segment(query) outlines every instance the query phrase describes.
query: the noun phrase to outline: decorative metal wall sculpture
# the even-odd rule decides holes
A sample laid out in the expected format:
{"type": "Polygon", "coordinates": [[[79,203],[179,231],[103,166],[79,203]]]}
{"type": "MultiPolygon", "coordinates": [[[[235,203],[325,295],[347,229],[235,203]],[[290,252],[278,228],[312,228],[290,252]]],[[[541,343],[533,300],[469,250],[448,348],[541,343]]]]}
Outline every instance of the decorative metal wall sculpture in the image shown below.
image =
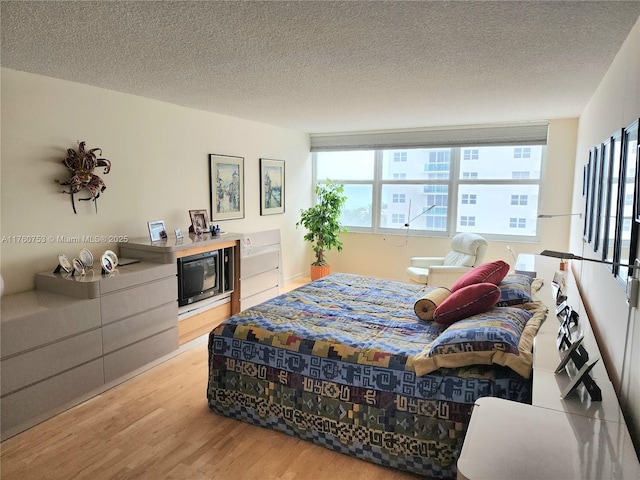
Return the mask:
{"type": "Polygon", "coordinates": [[[106,189],[106,185],[102,179],[93,173],[94,169],[98,167],[104,167],[104,174],[108,174],[111,167],[111,162],[103,158],[98,158],[94,152],[98,151],[101,156],[103,151],[98,147],[85,152],[85,142],[83,141],[78,143],[78,151],[71,149],[67,149],[67,159],[60,161],[74,175],[65,182],[55,181],[64,186],[71,186],[69,191],[64,190],[61,192],[70,194],[74,213],[77,213],[74,200],[74,195],[85,188],[89,191],[90,196],[86,198],[81,198],[78,200],[93,200],[97,211],[97,205],[96,201],[102,192],[106,189]]]}

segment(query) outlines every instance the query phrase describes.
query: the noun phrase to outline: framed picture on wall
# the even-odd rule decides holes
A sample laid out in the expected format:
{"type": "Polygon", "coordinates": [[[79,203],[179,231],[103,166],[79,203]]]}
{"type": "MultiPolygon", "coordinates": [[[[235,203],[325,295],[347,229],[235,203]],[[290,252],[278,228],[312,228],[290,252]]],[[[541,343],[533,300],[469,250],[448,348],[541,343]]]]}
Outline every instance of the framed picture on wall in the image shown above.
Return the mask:
{"type": "Polygon", "coordinates": [[[261,215],[282,214],[285,210],[285,162],[281,160],[275,160],[260,158],[260,209],[261,215]]]}
{"type": "Polygon", "coordinates": [[[601,258],[604,259],[608,241],[607,234],[609,212],[610,186],[612,182],[611,175],[611,137],[602,143],[601,148],[601,160],[599,197],[596,214],[597,214],[596,225],[594,235],[594,251],[602,253],[601,258]]]}
{"type": "Polygon", "coordinates": [[[634,206],[635,204],[634,218],[636,222],[640,223],[640,206],[638,202],[640,199],[640,181],[638,169],[640,165],[639,144],[639,129],[640,119],[637,119],[624,129],[624,142],[623,153],[626,158],[627,169],[635,173],[634,183],[635,199],[634,206]]]}
{"type": "MultiPolygon", "coordinates": [[[[609,197],[609,207],[606,234],[606,246],[604,250],[604,260],[614,262],[616,247],[616,242],[618,237],[616,228],[619,220],[620,204],[620,181],[623,176],[621,171],[622,133],[622,128],[611,136],[611,163],[610,174],[609,197]]],[[[613,272],[617,271],[617,267],[610,265],[613,272]]]]}
{"type": "Polygon", "coordinates": [[[593,150],[590,150],[588,162],[585,167],[584,178],[583,190],[585,199],[585,215],[583,233],[583,239],[585,242],[588,241],[588,232],[589,224],[591,217],[590,205],[592,192],[590,186],[591,183],[592,167],[593,150]]]}
{"type": "Polygon", "coordinates": [[[210,196],[211,216],[213,221],[244,218],[245,214],[244,199],[244,157],[209,154],[210,192],[210,196]]]}
{"type": "MultiPolygon", "coordinates": [[[[638,236],[638,217],[634,208],[634,203],[638,201],[637,157],[638,139],[638,120],[636,120],[623,130],[622,137],[622,148],[620,166],[620,181],[618,196],[619,200],[618,219],[616,226],[614,256],[613,261],[625,264],[633,264],[636,257],[636,247],[638,236]]],[[[631,268],[615,265],[613,271],[621,286],[626,288],[627,280],[632,273],[631,268]]]]}

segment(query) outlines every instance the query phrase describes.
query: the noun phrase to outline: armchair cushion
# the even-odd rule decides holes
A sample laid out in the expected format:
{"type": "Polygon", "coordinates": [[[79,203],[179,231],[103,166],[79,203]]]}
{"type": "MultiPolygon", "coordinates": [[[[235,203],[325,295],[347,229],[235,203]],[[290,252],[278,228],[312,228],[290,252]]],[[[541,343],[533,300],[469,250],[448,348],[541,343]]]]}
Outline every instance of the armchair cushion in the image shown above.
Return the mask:
{"type": "Polygon", "coordinates": [[[461,274],[465,273],[474,266],[480,264],[486,252],[487,246],[486,240],[479,235],[471,233],[458,233],[451,241],[451,251],[444,257],[411,257],[411,266],[407,268],[407,273],[411,282],[440,287],[449,287],[458,280],[461,274]],[[445,266],[462,268],[459,270],[443,270],[445,266]]]}
{"type": "Polygon", "coordinates": [[[411,266],[421,268],[428,268],[434,265],[443,265],[445,257],[411,257],[411,266]]]}

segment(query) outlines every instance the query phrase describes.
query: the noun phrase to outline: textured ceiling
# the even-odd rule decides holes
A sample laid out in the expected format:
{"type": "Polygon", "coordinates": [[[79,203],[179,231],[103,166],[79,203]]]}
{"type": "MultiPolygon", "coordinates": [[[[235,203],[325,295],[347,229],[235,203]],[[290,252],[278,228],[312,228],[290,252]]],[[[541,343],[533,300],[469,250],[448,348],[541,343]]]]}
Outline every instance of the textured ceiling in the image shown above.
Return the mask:
{"type": "Polygon", "coordinates": [[[533,120],[579,116],[640,14],[640,2],[517,1],[513,2],[431,1],[300,1],[286,2],[148,1],[132,2],[110,1],[16,1],[1,1],[1,66],[44,75],[312,133],[424,127],[533,120]]]}

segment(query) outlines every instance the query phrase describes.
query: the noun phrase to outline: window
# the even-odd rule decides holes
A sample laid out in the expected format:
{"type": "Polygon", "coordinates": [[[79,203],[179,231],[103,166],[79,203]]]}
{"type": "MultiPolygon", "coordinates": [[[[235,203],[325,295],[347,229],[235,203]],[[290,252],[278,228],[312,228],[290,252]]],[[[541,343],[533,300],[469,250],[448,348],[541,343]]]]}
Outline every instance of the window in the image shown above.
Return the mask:
{"type": "Polygon", "coordinates": [[[405,222],[405,215],[403,214],[392,214],[392,223],[400,224],[404,224],[405,222]]]}
{"type": "Polygon", "coordinates": [[[518,147],[514,148],[514,158],[516,159],[520,159],[531,158],[531,148],[529,147],[518,147]]]}
{"type": "Polygon", "coordinates": [[[478,160],[479,158],[479,149],[464,149],[463,152],[463,160],[467,161],[472,160],[478,160]]]}
{"type": "Polygon", "coordinates": [[[473,216],[461,216],[460,219],[460,226],[464,227],[467,226],[475,226],[475,217],[473,216]]]}
{"type": "Polygon", "coordinates": [[[535,237],[537,233],[537,212],[544,145],[524,145],[528,156],[519,160],[517,173],[513,171],[514,146],[483,146],[444,148],[422,148],[356,151],[318,151],[313,154],[317,183],[328,179],[344,184],[348,200],[341,221],[349,230],[375,233],[406,232],[419,233],[431,232],[438,236],[452,236],[459,231],[465,231],[511,237],[535,237]]]}
{"type": "Polygon", "coordinates": [[[522,229],[526,228],[526,219],[524,218],[517,218],[511,217],[509,220],[509,227],[511,228],[515,228],[522,229]]]}
{"type": "Polygon", "coordinates": [[[524,206],[528,205],[528,196],[526,195],[511,195],[511,205],[520,206],[524,206]]]}
{"type": "Polygon", "coordinates": [[[470,204],[474,205],[477,203],[477,199],[475,194],[463,194],[461,203],[464,204],[470,204]]]}

